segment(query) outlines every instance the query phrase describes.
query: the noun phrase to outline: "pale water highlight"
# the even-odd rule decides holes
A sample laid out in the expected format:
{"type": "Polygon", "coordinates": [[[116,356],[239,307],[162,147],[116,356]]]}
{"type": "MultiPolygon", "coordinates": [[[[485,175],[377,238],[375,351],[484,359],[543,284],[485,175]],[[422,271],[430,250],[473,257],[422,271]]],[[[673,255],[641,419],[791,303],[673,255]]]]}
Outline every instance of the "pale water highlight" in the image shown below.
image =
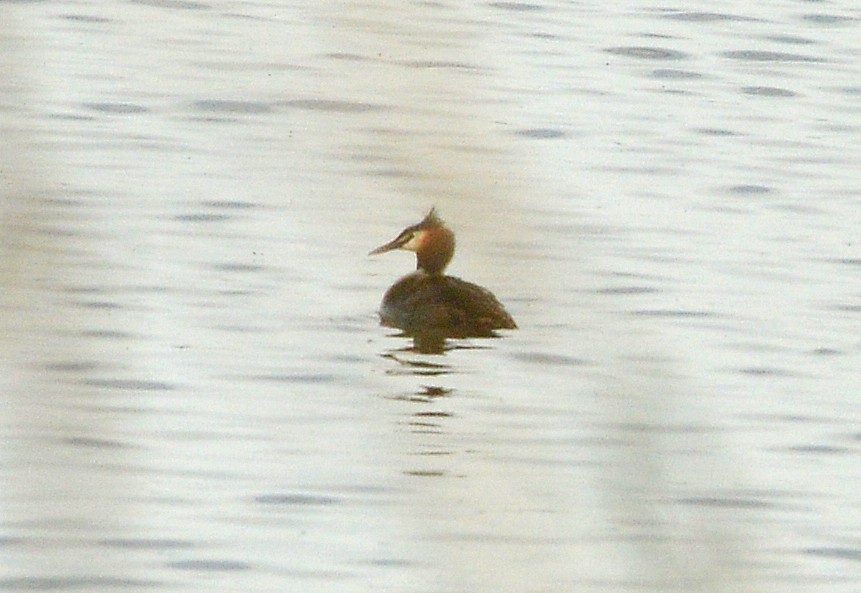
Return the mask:
{"type": "Polygon", "coordinates": [[[306,4],[155,0],[108,3],[0,2],[0,124],[2,128],[2,414],[0,590],[149,591],[838,591],[856,591],[861,583],[859,377],[861,134],[859,14],[849,3],[588,6],[561,2],[306,4]],[[449,272],[492,288],[521,328],[501,339],[453,340],[443,355],[422,355],[376,322],[382,293],[413,257],[366,258],[369,249],[435,204],[458,236],[458,252],[449,272]]]}

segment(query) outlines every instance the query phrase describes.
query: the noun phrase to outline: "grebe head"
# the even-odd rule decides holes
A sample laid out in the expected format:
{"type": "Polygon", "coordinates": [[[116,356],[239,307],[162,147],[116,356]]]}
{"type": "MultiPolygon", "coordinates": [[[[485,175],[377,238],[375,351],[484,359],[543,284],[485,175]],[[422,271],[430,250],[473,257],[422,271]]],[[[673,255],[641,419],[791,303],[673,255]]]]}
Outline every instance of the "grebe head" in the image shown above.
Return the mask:
{"type": "Polygon", "coordinates": [[[445,226],[433,207],[422,221],[403,230],[394,240],[371,251],[368,255],[374,255],[398,249],[402,249],[415,252],[417,259],[417,269],[422,270],[429,274],[438,275],[442,273],[454,254],[455,244],[454,233],[445,226]]]}

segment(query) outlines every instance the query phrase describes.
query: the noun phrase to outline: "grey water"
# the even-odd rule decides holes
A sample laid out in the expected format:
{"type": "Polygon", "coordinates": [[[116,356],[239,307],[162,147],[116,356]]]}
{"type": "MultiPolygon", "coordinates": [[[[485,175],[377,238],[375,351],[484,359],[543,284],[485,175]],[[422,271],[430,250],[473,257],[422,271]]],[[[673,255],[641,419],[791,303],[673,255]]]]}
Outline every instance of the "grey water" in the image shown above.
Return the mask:
{"type": "Polygon", "coordinates": [[[0,1],[0,161],[2,168],[0,367],[0,591],[369,591],[428,592],[483,591],[857,591],[861,585],[861,249],[861,14],[851,2],[677,3],[477,2],[298,2],[186,0],[0,1]],[[432,205],[458,234],[458,249],[449,272],[492,289],[520,325],[498,339],[451,340],[443,354],[423,354],[378,322],[376,311],[385,289],[416,265],[407,252],[369,258],[365,254],[423,216],[432,205]]]}

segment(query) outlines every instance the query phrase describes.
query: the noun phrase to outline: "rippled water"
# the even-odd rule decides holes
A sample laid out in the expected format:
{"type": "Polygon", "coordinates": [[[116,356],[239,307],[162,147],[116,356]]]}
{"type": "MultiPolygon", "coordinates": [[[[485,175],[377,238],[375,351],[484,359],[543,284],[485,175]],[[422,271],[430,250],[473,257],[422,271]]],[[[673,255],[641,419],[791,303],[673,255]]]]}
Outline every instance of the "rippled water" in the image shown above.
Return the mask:
{"type": "Polygon", "coordinates": [[[556,2],[310,4],[142,0],[122,2],[0,2],[0,125],[3,131],[2,316],[3,456],[0,462],[0,591],[856,591],[861,583],[859,372],[861,137],[861,14],[848,2],[661,6],[637,2],[619,8],[556,2]],[[521,326],[500,339],[451,341],[444,355],[422,355],[377,323],[376,309],[386,288],[415,265],[408,253],[364,256],[433,206],[459,235],[452,273],[493,289],[521,326]]]}

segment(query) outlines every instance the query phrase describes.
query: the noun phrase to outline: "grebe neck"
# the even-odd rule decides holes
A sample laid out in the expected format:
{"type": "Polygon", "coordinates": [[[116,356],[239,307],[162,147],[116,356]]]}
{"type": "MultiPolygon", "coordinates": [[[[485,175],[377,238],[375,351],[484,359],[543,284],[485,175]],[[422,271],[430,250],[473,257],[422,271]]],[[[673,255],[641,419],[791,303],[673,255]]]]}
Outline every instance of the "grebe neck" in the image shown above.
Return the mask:
{"type": "Polygon", "coordinates": [[[452,258],[455,250],[455,238],[453,233],[444,226],[427,230],[420,247],[416,252],[417,264],[417,270],[421,270],[430,275],[441,276],[452,258]]]}

